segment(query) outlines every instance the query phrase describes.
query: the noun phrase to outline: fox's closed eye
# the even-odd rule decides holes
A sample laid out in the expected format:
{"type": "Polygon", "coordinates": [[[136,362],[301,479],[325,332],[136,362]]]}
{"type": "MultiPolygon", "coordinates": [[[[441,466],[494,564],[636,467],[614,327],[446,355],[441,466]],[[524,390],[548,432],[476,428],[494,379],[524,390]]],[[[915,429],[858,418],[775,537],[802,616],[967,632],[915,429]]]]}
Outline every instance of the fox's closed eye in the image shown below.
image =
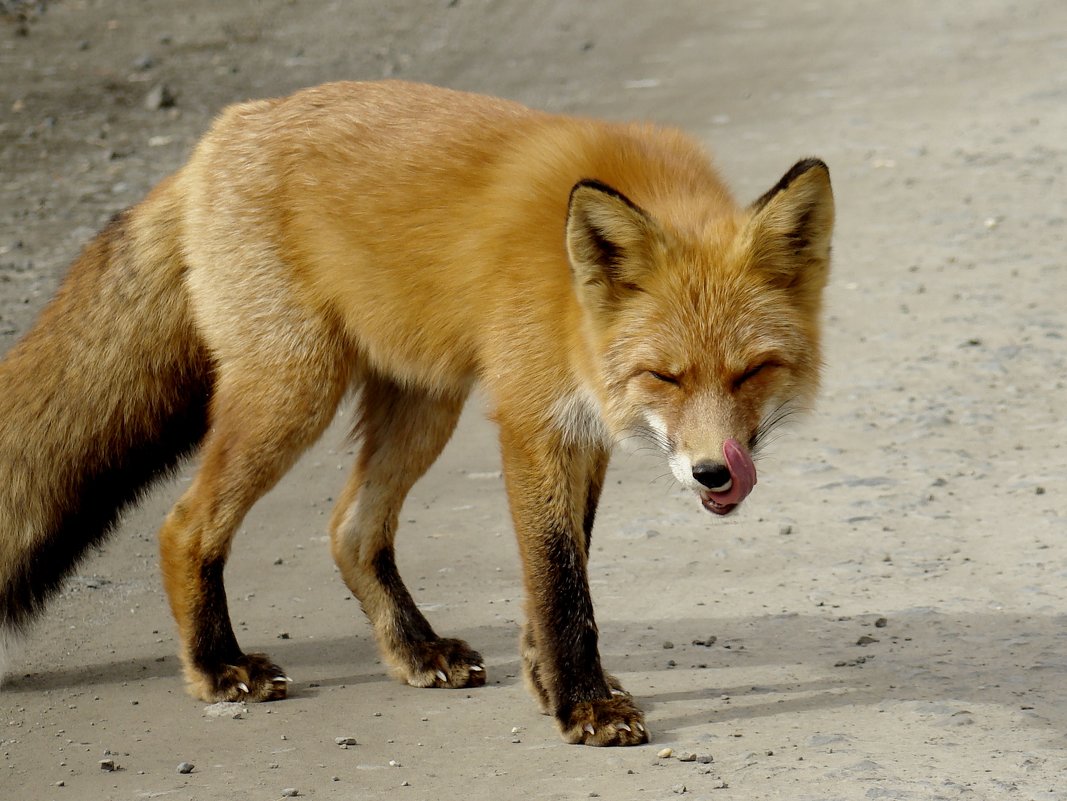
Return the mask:
{"type": "Polygon", "coordinates": [[[734,380],[734,389],[740,388],[745,383],[760,374],[769,369],[782,366],[781,364],[773,360],[768,360],[759,363],[745,371],[734,380]]]}
{"type": "Polygon", "coordinates": [[[679,380],[676,376],[652,370],[647,372],[653,377],[662,382],[674,385],[679,385],[679,380]]]}

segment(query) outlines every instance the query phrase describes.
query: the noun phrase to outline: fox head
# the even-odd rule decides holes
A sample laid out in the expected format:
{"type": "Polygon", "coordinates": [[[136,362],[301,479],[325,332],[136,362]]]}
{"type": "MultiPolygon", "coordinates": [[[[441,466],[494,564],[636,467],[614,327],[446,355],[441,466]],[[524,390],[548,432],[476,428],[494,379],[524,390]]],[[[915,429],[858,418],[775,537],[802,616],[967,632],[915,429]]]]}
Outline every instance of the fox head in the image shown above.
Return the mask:
{"type": "Polygon", "coordinates": [[[567,244],[576,290],[604,382],[604,420],[615,435],[637,432],[663,450],[676,481],[698,493],[705,508],[720,515],[732,511],[757,483],[753,458],[778,424],[811,405],[818,387],[820,364],[819,320],[822,292],[828,278],[834,207],[828,169],[822,161],[811,159],[797,163],[776,185],[745,210],[690,224],[677,212],[658,219],[616,190],[596,181],[581,181],[572,189],[566,226],[567,244]]]}

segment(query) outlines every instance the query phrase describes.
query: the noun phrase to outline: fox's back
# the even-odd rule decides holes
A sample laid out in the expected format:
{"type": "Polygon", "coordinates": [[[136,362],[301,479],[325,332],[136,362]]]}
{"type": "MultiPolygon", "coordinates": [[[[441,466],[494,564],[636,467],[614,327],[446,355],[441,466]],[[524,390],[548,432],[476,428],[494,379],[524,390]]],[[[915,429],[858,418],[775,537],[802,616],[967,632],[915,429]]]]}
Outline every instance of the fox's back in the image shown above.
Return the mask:
{"type": "Polygon", "coordinates": [[[211,243],[226,243],[227,252],[242,247],[264,262],[264,238],[272,251],[284,255],[285,266],[310,302],[336,310],[375,361],[409,365],[411,374],[421,373],[423,356],[434,363],[435,378],[472,376],[508,329],[534,338],[579,328],[563,234],[570,190],[578,180],[593,178],[610,184],[674,228],[698,230],[711,218],[734,212],[736,208],[700,146],[680,132],[646,125],[618,124],[538,112],[509,101],[404,82],[327,84],[282,99],[246,103],[225,111],[195,155],[190,167],[190,237],[206,244],[200,263],[232,262],[211,243]]]}

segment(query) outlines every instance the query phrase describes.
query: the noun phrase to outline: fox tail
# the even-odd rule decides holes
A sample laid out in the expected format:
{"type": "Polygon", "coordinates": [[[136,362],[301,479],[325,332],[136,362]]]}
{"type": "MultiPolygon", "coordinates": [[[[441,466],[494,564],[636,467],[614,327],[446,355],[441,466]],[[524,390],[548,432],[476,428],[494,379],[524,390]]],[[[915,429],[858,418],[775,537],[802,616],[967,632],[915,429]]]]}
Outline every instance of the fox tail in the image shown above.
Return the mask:
{"type": "Polygon", "coordinates": [[[121,511],[197,446],[205,435],[212,384],[211,362],[193,327],[184,285],[185,265],[181,252],[179,199],[166,182],[136,208],[116,215],[76,259],[58,292],[31,329],[0,362],[0,677],[4,652],[56,591],[89,548],[107,537],[121,511]]]}

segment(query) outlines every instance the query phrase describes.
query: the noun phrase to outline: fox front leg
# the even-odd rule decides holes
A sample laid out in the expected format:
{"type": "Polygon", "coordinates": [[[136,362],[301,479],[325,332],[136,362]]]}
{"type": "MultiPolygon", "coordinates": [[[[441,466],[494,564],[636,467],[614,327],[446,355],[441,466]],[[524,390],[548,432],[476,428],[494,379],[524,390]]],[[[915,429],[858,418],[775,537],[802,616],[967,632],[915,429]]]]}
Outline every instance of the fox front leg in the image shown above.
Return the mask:
{"type": "Polygon", "coordinates": [[[522,652],[527,683],[547,713],[554,715],[566,742],[601,746],[641,744],[650,739],[642,712],[612,677],[603,671],[598,650],[598,635],[587,578],[587,529],[593,521],[589,503],[596,504],[607,453],[569,445],[551,436],[532,441],[528,436],[520,437],[504,428],[502,438],[506,482],[524,570],[528,621],[522,637],[522,652]]]}

